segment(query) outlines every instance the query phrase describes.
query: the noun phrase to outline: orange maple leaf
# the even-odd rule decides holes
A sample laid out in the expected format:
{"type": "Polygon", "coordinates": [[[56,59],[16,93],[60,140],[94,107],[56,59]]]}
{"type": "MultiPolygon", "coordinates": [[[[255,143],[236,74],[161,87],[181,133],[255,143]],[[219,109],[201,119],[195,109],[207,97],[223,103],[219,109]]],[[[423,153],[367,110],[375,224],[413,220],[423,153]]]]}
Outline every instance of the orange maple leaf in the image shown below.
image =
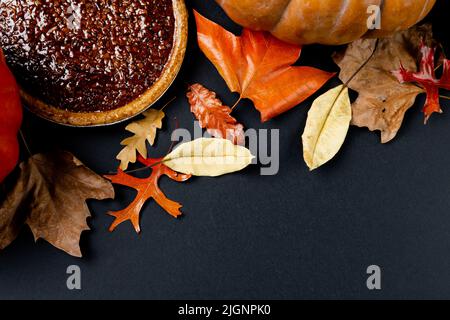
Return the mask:
{"type": "Polygon", "coordinates": [[[230,139],[233,143],[241,145],[245,143],[244,127],[233,117],[231,115],[232,110],[228,106],[224,106],[222,102],[217,98],[215,93],[211,91],[199,84],[190,85],[187,95],[191,107],[191,111],[199,121],[202,128],[206,128],[209,133],[214,137],[230,139]]]}
{"type": "Polygon", "coordinates": [[[110,175],[104,176],[113,183],[134,188],[138,193],[135,199],[128,207],[123,210],[115,212],[109,212],[110,215],[116,218],[108,230],[113,231],[123,222],[130,220],[134,227],[137,233],[140,233],[140,213],[142,208],[146,201],[152,198],[167,212],[172,216],[176,218],[181,215],[180,208],[183,206],[179,203],[168,199],[161,190],[158,185],[159,180],[161,176],[165,175],[175,181],[184,182],[192,176],[178,173],[169,168],[162,163],[162,158],[158,159],[143,159],[141,156],[138,161],[151,168],[152,172],[148,178],[140,179],[129,175],[120,169],[116,175],[110,175]]]}
{"type": "Polygon", "coordinates": [[[215,23],[202,16],[198,12],[194,12],[197,23],[197,30],[199,46],[206,56],[212,62],[226,82],[230,90],[240,94],[240,99],[247,98],[251,99],[261,114],[263,122],[291,109],[308,98],[324,85],[327,81],[335,75],[315,68],[303,66],[291,66],[300,58],[302,47],[289,44],[277,39],[268,33],[245,29],[240,37],[236,36],[215,23]]]}

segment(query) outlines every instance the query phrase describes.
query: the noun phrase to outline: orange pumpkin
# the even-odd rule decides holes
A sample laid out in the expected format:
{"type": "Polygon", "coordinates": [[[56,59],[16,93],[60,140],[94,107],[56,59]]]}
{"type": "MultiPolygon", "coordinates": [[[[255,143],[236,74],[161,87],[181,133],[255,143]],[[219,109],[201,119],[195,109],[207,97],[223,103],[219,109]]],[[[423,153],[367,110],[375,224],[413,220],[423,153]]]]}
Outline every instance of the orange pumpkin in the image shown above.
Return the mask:
{"type": "Polygon", "coordinates": [[[436,0],[216,0],[233,20],[243,26],[255,30],[269,31],[275,36],[285,41],[296,44],[306,44],[317,43],[331,45],[336,45],[348,43],[364,36],[373,37],[387,36],[397,31],[405,30],[414,25],[425,17],[435,4],[436,0]],[[381,30],[369,30],[368,22],[374,12],[374,5],[378,7],[381,14],[381,30]]]}
{"type": "Polygon", "coordinates": [[[17,138],[17,134],[20,128],[22,120],[22,110],[18,87],[12,74],[8,68],[6,62],[3,52],[0,47],[0,184],[4,179],[16,166],[19,156],[19,146],[17,138]]]}

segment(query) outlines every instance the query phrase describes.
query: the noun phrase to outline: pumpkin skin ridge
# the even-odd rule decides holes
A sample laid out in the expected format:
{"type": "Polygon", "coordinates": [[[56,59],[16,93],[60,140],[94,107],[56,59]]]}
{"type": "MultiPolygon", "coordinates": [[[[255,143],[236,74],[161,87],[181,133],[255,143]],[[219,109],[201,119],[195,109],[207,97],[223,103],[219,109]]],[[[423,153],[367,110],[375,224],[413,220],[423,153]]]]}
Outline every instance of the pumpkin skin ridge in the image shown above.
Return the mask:
{"type": "Polygon", "coordinates": [[[287,1],[283,8],[281,15],[278,18],[278,19],[274,25],[269,32],[272,33],[274,32],[282,20],[290,3],[292,2],[288,1],[287,1]]]}
{"type": "MultiPolygon", "coordinates": [[[[342,14],[336,18],[336,20],[343,19],[345,16],[345,12],[349,7],[352,2],[351,0],[344,0],[344,3],[348,5],[341,6],[342,14]]],[[[365,37],[370,30],[367,29],[367,24],[366,22],[366,26],[362,28],[361,32],[359,32],[359,36],[357,36],[351,37],[356,39],[360,38],[365,37]]],[[[384,1],[386,0],[372,0],[372,2],[378,1],[378,3],[374,3],[370,5],[376,5],[380,6],[383,11],[384,1]]],[[[336,26],[338,25],[334,26],[333,25],[333,29],[338,27],[336,26]]],[[[349,25],[355,25],[357,24],[353,23],[349,25]]],[[[365,6],[367,6],[369,5],[367,2],[365,6]]],[[[366,21],[367,23],[367,18],[366,21]]]]}
{"type": "Polygon", "coordinates": [[[323,1],[319,0],[263,0],[259,1],[239,0],[216,0],[232,20],[245,27],[256,30],[268,31],[278,38],[293,44],[301,45],[315,43],[329,45],[340,45],[348,43],[363,37],[382,37],[389,36],[398,31],[405,30],[419,22],[430,12],[437,0],[342,0],[338,1],[330,0],[323,1]],[[382,30],[368,30],[367,25],[367,20],[369,16],[366,9],[371,5],[381,6],[382,24],[382,30]],[[329,15],[334,13],[332,8],[336,8],[334,18],[330,19],[329,15]],[[270,6],[274,8],[274,15],[269,14],[270,6]],[[261,2],[265,4],[262,11],[258,10],[261,6],[261,2]],[[284,11],[279,16],[279,11],[284,7],[284,11]]]}
{"type": "MultiPolygon", "coordinates": [[[[226,12],[230,16],[240,16],[246,15],[246,23],[238,21],[234,21],[242,25],[247,24],[250,29],[258,31],[266,31],[270,32],[278,23],[284,13],[286,8],[291,0],[271,0],[263,1],[261,2],[276,1],[285,1],[280,8],[273,8],[269,11],[273,11],[271,13],[276,15],[275,20],[273,17],[269,20],[273,20],[273,22],[267,21],[265,26],[254,24],[260,24],[259,20],[265,19],[264,20],[268,19],[268,17],[263,17],[261,16],[257,17],[246,11],[249,10],[246,5],[249,3],[258,5],[258,2],[253,2],[253,0],[242,0],[240,7],[234,7],[230,8],[234,12],[226,12]]],[[[215,0],[222,8],[228,6],[229,0],[215,0]]]]}
{"type": "Polygon", "coordinates": [[[427,13],[427,11],[431,10],[429,8],[429,6],[433,7],[432,0],[427,0],[426,4],[423,9],[423,10],[420,15],[420,16],[422,19],[426,17],[427,13]]]}
{"type": "Polygon", "coordinates": [[[356,14],[364,8],[372,4],[379,4],[380,0],[328,0],[327,4],[313,0],[291,0],[283,18],[278,25],[278,29],[274,31],[274,35],[289,42],[306,44],[315,43],[321,43],[340,44],[351,41],[351,39],[362,37],[367,31],[367,17],[356,14]],[[305,19],[302,20],[298,19],[297,25],[289,22],[296,19],[300,11],[305,19]],[[285,38],[284,35],[289,33],[292,29],[295,37],[285,38]],[[328,38],[339,39],[339,41],[330,43],[328,38]],[[303,21],[314,19],[309,24],[303,21]],[[349,28],[343,28],[343,26],[348,24],[349,28]]]}

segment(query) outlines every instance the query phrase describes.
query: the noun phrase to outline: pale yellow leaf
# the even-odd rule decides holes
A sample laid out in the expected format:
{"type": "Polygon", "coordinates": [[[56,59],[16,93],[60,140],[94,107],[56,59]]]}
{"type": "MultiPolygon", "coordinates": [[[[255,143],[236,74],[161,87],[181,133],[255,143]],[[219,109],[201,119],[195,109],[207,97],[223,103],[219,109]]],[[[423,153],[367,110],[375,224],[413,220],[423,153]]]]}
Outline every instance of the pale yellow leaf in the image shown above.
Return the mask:
{"type": "Polygon", "coordinates": [[[341,85],[327,92],[315,100],[308,114],[308,118],[303,136],[303,148],[304,158],[310,170],[314,170],[331,160],[338,152],[344,143],[350,124],[352,115],[351,104],[347,87],[341,85]]]}
{"type": "Polygon", "coordinates": [[[214,177],[242,170],[252,163],[254,157],[248,149],[244,147],[235,145],[227,139],[207,138],[201,138],[190,142],[181,144],[172,152],[163,159],[164,164],[175,171],[186,174],[191,174],[195,176],[205,176],[214,177]]]}
{"type": "Polygon", "coordinates": [[[147,149],[146,144],[147,140],[152,146],[154,144],[156,137],[157,130],[162,128],[162,121],[165,116],[164,112],[160,110],[151,109],[143,113],[145,118],[132,123],[127,126],[126,130],[134,134],[133,136],[126,139],[121,142],[124,147],[116,158],[121,161],[120,169],[125,170],[128,168],[129,163],[135,163],[137,159],[137,152],[146,159],[147,157],[147,149]]]}

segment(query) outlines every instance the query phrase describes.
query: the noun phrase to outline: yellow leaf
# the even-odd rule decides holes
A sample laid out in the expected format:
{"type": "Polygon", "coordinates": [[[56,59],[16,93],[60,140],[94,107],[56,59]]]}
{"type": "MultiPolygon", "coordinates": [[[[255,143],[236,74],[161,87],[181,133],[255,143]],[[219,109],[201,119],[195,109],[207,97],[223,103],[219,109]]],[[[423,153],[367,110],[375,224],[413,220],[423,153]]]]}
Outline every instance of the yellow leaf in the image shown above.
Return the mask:
{"type": "Polygon", "coordinates": [[[235,145],[227,139],[207,138],[200,138],[188,143],[184,143],[179,146],[172,152],[163,159],[164,164],[175,171],[186,174],[191,174],[195,176],[205,176],[214,177],[242,170],[252,163],[254,157],[248,149],[244,147],[235,145]]]}
{"type": "Polygon", "coordinates": [[[147,140],[152,146],[154,144],[157,130],[162,128],[162,121],[165,116],[164,112],[160,110],[151,109],[143,113],[145,118],[130,124],[125,129],[135,135],[122,141],[121,145],[125,146],[117,156],[117,159],[121,161],[120,168],[125,171],[128,167],[129,163],[135,163],[137,159],[137,152],[146,159],[147,157],[147,149],[146,144],[147,140]]]}
{"type": "Polygon", "coordinates": [[[308,114],[308,118],[303,136],[303,147],[304,159],[311,171],[330,161],[338,152],[344,143],[349,128],[352,115],[351,104],[347,87],[341,85],[329,91],[316,99],[313,104],[308,114]]]}

